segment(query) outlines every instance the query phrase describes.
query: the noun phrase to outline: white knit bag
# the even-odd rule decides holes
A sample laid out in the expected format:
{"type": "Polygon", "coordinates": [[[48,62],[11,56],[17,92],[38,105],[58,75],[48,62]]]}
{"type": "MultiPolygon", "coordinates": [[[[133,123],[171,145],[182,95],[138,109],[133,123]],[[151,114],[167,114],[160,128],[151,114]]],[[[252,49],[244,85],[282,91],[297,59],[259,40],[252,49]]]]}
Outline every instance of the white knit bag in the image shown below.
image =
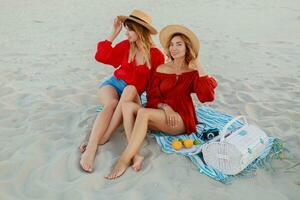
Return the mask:
{"type": "Polygon", "coordinates": [[[247,166],[259,156],[266,147],[268,143],[268,137],[265,132],[258,127],[254,125],[249,125],[246,120],[244,116],[238,116],[226,124],[220,133],[220,141],[215,141],[203,146],[202,151],[204,160],[208,166],[210,166],[228,175],[233,175],[237,174],[247,167],[247,166]],[[244,126],[232,133],[228,137],[224,137],[227,133],[229,127],[236,121],[241,118],[243,118],[245,122],[244,126]]]}

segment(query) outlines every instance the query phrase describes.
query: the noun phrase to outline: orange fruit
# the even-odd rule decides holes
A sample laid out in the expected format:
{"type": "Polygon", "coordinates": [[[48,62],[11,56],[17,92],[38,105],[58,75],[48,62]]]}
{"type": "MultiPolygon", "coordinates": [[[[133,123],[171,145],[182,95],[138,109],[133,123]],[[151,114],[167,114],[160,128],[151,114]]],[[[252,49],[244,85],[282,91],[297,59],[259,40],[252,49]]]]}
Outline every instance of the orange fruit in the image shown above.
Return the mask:
{"type": "Polygon", "coordinates": [[[191,139],[185,139],[183,143],[185,148],[191,148],[193,145],[193,140],[191,139]]]}
{"type": "Polygon", "coordinates": [[[172,145],[173,149],[178,150],[180,150],[183,146],[181,142],[177,140],[173,140],[172,143],[172,145]]]}

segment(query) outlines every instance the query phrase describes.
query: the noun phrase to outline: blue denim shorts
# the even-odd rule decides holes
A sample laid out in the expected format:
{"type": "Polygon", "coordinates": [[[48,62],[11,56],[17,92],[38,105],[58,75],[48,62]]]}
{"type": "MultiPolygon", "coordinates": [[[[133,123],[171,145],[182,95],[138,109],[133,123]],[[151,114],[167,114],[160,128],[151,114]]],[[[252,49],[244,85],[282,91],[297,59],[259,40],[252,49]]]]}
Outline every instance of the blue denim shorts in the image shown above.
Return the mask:
{"type": "Polygon", "coordinates": [[[120,79],[117,79],[114,75],[109,77],[108,77],[103,80],[103,81],[98,84],[99,89],[100,88],[107,85],[111,86],[115,88],[119,96],[120,97],[124,89],[127,85],[127,84],[124,80],[120,79]]]}

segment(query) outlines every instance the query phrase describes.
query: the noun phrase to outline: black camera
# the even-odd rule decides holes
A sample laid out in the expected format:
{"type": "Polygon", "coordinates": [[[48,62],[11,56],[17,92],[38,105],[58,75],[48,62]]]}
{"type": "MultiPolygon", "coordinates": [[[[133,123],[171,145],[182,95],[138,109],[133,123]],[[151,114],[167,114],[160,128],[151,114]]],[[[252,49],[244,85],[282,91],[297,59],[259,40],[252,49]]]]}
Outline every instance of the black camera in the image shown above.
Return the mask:
{"type": "Polygon", "coordinates": [[[208,141],[219,135],[219,129],[215,128],[211,129],[209,129],[204,131],[202,134],[202,138],[204,141],[208,141]]]}

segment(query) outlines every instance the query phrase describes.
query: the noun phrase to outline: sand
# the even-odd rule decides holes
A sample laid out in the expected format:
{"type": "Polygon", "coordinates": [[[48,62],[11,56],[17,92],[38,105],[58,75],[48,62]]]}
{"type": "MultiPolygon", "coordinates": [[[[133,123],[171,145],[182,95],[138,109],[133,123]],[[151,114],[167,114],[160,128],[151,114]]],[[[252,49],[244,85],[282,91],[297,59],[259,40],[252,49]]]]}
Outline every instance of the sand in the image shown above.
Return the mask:
{"type": "MultiPolygon", "coordinates": [[[[125,1],[93,0],[89,1],[71,0],[58,1],[32,0],[14,1],[0,0],[0,163],[0,200],[17,199],[182,199],[270,199],[275,200],[298,199],[300,194],[300,56],[300,2],[296,0],[281,1],[277,0],[251,1],[222,0],[164,1],[125,1]],[[274,171],[259,170],[254,178],[238,178],[229,185],[222,184],[198,172],[192,163],[182,156],[164,154],[153,138],[147,138],[141,153],[146,157],[142,170],[137,173],[130,169],[120,178],[114,181],[109,181],[104,178],[110,171],[127,143],[122,128],[115,133],[110,141],[98,151],[94,172],[90,174],[84,173],[78,169],[78,159],[80,155],[78,148],[80,142],[90,130],[96,115],[95,108],[97,104],[96,86],[99,81],[113,72],[113,68],[96,62],[93,58],[97,42],[107,36],[111,29],[113,18],[120,14],[129,14],[133,8],[142,9],[153,16],[153,23],[159,30],[169,24],[183,24],[195,31],[201,42],[201,62],[211,75],[215,76],[219,83],[213,108],[234,115],[245,114],[251,123],[256,123],[271,136],[279,137],[283,140],[290,151],[284,160],[273,162],[274,171]]],[[[116,41],[126,38],[123,31],[116,41]]],[[[155,42],[160,47],[156,35],[155,42]]]]}

